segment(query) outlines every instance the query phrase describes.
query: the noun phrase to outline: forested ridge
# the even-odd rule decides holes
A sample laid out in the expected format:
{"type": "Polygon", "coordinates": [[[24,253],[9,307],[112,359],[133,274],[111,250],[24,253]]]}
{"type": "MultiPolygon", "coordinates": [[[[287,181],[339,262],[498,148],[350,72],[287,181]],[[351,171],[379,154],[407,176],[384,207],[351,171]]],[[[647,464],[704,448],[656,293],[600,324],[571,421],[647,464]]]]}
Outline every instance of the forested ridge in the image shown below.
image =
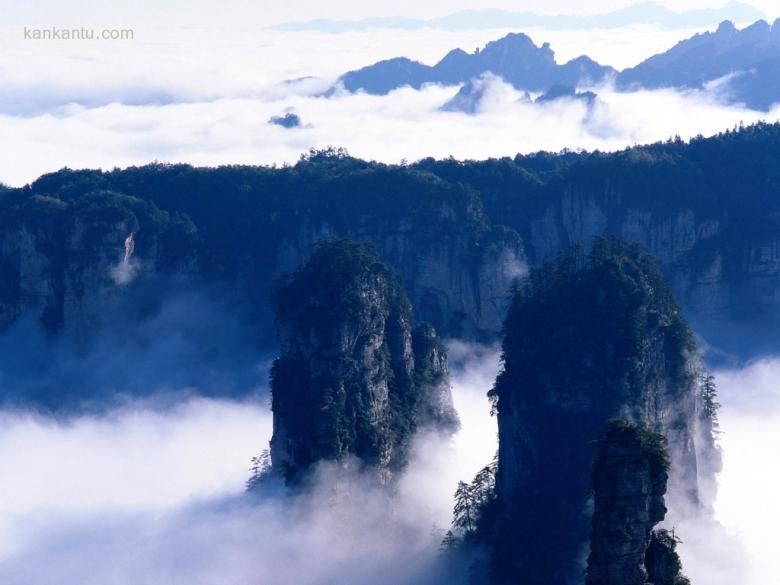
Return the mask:
{"type": "MultiPolygon", "coordinates": [[[[310,152],[293,165],[199,168],[184,164],[155,164],[107,171],[63,169],[43,176],[26,187],[0,190],[3,227],[57,234],[60,227],[81,218],[123,219],[121,225],[137,234],[139,254],[151,246],[159,256],[157,269],[186,265],[203,275],[241,284],[266,321],[271,282],[282,271],[294,267],[317,238],[335,236],[375,242],[384,260],[400,273],[418,308],[446,336],[494,328],[502,317],[505,279],[481,291],[484,275],[495,272],[490,262],[506,262],[505,249],[518,261],[537,265],[577,242],[587,242],[600,234],[617,234],[642,243],[654,253],[684,307],[712,315],[748,317],[762,310],[765,320],[780,316],[775,300],[780,292],[780,168],[780,125],[762,123],[688,141],[675,139],[612,153],[584,152],[539,153],[481,161],[423,159],[411,164],[393,165],[361,160],[335,148],[310,152]],[[417,280],[445,265],[461,266],[457,293],[447,289],[454,276],[443,276],[420,291],[417,280]],[[465,317],[478,324],[464,330],[460,324],[465,317]],[[418,259],[439,246],[424,262],[418,259]]],[[[61,243],[48,238],[44,245],[46,254],[53,254],[61,243]]],[[[15,284],[4,275],[5,294],[12,297],[15,284]]]]}

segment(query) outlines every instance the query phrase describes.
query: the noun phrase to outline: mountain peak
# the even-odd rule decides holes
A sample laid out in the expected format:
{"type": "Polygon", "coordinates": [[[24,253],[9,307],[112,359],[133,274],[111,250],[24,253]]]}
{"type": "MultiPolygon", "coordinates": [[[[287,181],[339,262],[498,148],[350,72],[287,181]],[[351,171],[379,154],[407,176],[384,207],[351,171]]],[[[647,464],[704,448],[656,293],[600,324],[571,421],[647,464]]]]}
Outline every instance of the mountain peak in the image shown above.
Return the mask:
{"type": "MultiPolygon", "coordinates": [[[[510,33],[505,36],[497,40],[489,42],[482,51],[482,55],[491,51],[502,50],[535,51],[539,49],[530,37],[523,33],[510,33]]],[[[542,48],[549,48],[549,44],[545,43],[542,48]]]]}
{"type": "Polygon", "coordinates": [[[724,20],[724,21],[720,23],[717,29],[716,34],[732,34],[737,32],[736,26],[732,21],[728,20],[724,20]]]}
{"type": "Polygon", "coordinates": [[[763,37],[769,34],[771,30],[771,27],[768,22],[762,19],[755,22],[741,31],[743,36],[747,36],[749,37],[754,35],[763,37]]]}
{"type": "Polygon", "coordinates": [[[599,83],[616,72],[610,67],[602,66],[590,59],[583,57],[571,63],[560,65],[555,62],[555,54],[548,42],[537,46],[527,34],[516,32],[490,42],[483,48],[470,53],[460,49],[452,50],[434,66],[399,58],[379,62],[359,70],[346,73],[339,79],[346,90],[353,91],[361,90],[376,94],[383,94],[405,85],[420,89],[424,83],[437,83],[449,85],[460,85],[487,74],[500,78],[520,90],[546,92],[555,84],[577,87],[583,83],[599,83]]]}

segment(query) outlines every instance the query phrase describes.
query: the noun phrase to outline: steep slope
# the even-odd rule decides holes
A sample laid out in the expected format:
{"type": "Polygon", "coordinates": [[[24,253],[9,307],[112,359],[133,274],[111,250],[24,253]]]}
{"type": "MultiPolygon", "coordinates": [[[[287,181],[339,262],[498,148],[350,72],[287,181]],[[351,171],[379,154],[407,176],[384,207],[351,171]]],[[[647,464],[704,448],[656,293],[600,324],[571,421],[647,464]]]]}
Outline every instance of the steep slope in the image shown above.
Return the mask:
{"type": "Polygon", "coordinates": [[[669,492],[682,507],[699,508],[699,453],[708,449],[713,436],[702,438],[700,417],[701,403],[692,335],[651,257],[639,248],[619,240],[596,239],[590,258],[577,249],[531,274],[530,279],[517,291],[506,320],[503,347],[503,368],[491,393],[497,405],[499,434],[499,460],[496,478],[497,512],[493,536],[495,571],[502,581],[540,585],[564,585],[582,573],[581,561],[590,526],[586,495],[590,486],[591,444],[608,420],[621,419],[643,424],[667,439],[671,460],[669,492]]]}
{"type": "Polygon", "coordinates": [[[701,33],[679,43],[664,53],[653,56],[635,67],[622,71],[616,78],[617,86],[624,89],[669,87],[686,88],[701,88],[707,83],[726,76],[734,76],[725,86],[725,96],[731,101],[741,101],[751,108],[766,110],[774,103],[780,100],[780,95],[777,91],[780,78],[780,19],[770,26],[767,22],[760,20],[740,31],[729,21],[722,22],[715,32],[701,33]]]}
{"type": "Polygon", "coordinates": [[[289,481],[296,482],[319,460],[343,461],[351,454],[386,480],[405,465],[412,434],[419,428],[428,426],[449,433],[457,428],[457,417],[452,406],[445,350],[430,325],[412,326],[412,308],[399,282],[370,248],[347,240],[334,240],[316,245],[310,259],[291,275],[282,277],[275,288],[274,301],[281,354],[272,367],[272,403],[274,430],[271,445],[272,467],[289,481]]]}
{"type": "Polygon", "coordinates": [[[423,160],[417,166],[449,181],[467,184],[480,193],[487,214],[521,234],[530,263],[537,266],[577,242],[588,242],[596,235],[613,234],[641,243],[652,252],[689,317],[725,344],[730,336],[719,334],[722,326],[756,327],[749,337],[771,343],[772,331],[780,321],[780,205],[776,195],[780,186],[780,125],[761,124],[686,143],[678,140],[609,153],[546,153],[479,162],[423,160]]]}
{"type": "MultiPolygon", "coordinates": [[[[509,229],[492,225],[484,213],[478,195],[470,189],[443,181],[429,173],[360,161],[335,151],[313,154],[294,167],[283,169],[240,167],[197,169],[184,165],[154,165],[109,173],[65,170],[43,177],[29,187],[0,195],[6,242],[0,252],[1,277],[5,285],[0,288],[0,327],[4,327],[39,305],[58,315],[64,315],[63,297],[29,287],[63,288],[64,272],[46,270],[45,278],[28,276],[39,262],[51,262],[67,246],[64,237],[52,240],[45,213],[28,214],[38,200],[50,202],[49,208],[69,208],[80,222],[88,219],[74,202],[95,191],[112,190],[186,224],[191,231],[165,230],[160,250],[164,257],[155,262],[154,230],[143,226],[137,229],[135,257],[143,263],[143,274],[181,272],[173,255],[186,255],[187,269],[206,280],[215,280],[239,292],[249,305],[261,347],[273,346],[272,319],[267,303],[272,281],[283,271],[291,271],[306,258],[312,245],[324,238],[339,236],[374,242],[382,257],[401,277],[420,316],[446,335],[486,337],[498,330],[507,305],[506,290],[526,266],[521,239],[509,229]],[[19,252],[28,231],[36,234],[31,250],[40,256],[19,252]]],[[[87,277],[95,272],[110,285],[109,263],[122,260],[125,238],[137,228],[130,222],[112,234],[112,248],[105,262],[96,254],[81,253],[82,288],[99,296],[105,287],[87,277]]],[[[45,322],[55,331],[80,326],[63,317],[45,322]]],[[[71,279],[80,278],[74,266],[71,279]]]]}
{"type": "Polygon", "coordinates": [[[123,293],[123,288],[135,278],[158,272],[185,274],[192,268],[196,228],[186,217],[161,211],[152,203],[138,198],[103,190],[96,190],[64,200],[47,196],[17,197],[15,192],[5,197],[0,226],[0,330],[24,316],[33,317],[52,330],[62,330],[71,339],[84,340],[99,323],[101,313],[110,309],[112,299],[123,293]]]}
{"type": "MultiPolygon", "coordinates": [[[[512,283],[530,265],[538,265],[577,242],[587,242],[599,234],[620,235],[643,244],[653,253],[688,316],[709,336],[724,328],[718,342],[728,342],[733,327],[748,327],[750,340],[772,344],[780,317],[780,189],[780,125],[761,124],[690,142],[672,141],[610,153],[545,153],[486,161],[426,160],[405,167],[360,161],[337,151],[315,153],[287,168],[249,167],[194,168],[186,165],[153,165],[108,172],[64,170],[44,176],[28,187],[0,192],[3,238],[0,301],[3,328],[29,313],[61,315],[44,321],[55,330],[79,330],[75,303],[65,312],[65,273],[60,268],[59,253],[68,248],[67,238],[56,235],[68,224],[63,215],[30,211],[44,201],[43,209],[70,209],[72,219],[88,223],[88,213],[75,202],[95,191],[111,191],[156,210],[170,219],[172,229],[162,229],[159,247],[154,244],[157,227],[140,227],[135,234],[135,257],[143,264],[139,275],[190,272],[232,288],[250,309],[260,348],[273,347],[272,316],[266,302],[274,278],[302,263],[314,243],[326,237],[346,237],[374,243],[383,259],[401,278],[420,319],[431,322],[442,336],[491,339],[499,333],[512,283]]],[[[112,232],[109,252],[81,253],[67,281],[99,299],[108,291],[130,293],[133,287],[116,287],[110,279],[110,268],[124,257],[124,241],[136,226],[129,222],[112,232]]]]}

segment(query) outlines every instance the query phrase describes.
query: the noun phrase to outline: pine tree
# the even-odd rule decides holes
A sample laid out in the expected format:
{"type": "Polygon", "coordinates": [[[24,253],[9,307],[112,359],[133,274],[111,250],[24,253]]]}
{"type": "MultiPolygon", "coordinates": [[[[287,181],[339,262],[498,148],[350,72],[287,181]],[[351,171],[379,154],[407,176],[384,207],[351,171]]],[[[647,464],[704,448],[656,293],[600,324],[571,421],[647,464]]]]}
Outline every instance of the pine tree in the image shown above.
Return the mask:
{"type": "Polygon", "coordinates": [[[474,495],[473,487],[465,482],[460,481],[455,492],[455,498],[453,526],[461,530],[467,534],[473,532],[476,528],[476,519],[477,507],[474,495]]]}
{"type": "Polygon", "coordinates": [[[458,548],[461,544],[461,540],[454,534],[452,530],[448,530],[444,536],[441,542],[440,549],[443,552],[447,552],[452,551],[458,548]]]}
{"type": "Polygon", "coordinates": [[[246,483],[246,490],[251,491],[260,485],[264,478],[265,478],[271,473],[271,458],[269,450],[267,448],[261,452],[259,456],[252,457],[250,471],[251,474],[246,483]]]}
{"type": "Polygon", "coordinates": [[[717,387],[715,381],[714,376],[707,374],[701,375],[700,397],[702,402],[704,415],[709,419],[714,432],[718,432],[719,426],[718,411],[721,406],[717,401],[717,387]]]}

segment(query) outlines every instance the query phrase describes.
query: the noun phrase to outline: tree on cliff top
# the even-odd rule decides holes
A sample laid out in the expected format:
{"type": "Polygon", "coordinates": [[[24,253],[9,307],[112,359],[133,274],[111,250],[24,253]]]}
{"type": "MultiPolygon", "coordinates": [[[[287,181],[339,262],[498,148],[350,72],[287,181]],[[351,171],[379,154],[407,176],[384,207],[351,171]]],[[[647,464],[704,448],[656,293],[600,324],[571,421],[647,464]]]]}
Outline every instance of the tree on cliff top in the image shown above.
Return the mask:
{"type": "Polygon", "coordinates": [[[423,324],[414,328],[411,304],[397,276],[380,260],[374,247],[344,239],[332,239],[315,244],[309,259],[291,274],[281,276],[274,287],[273,300],[282,353],[272,367],[271,376],[274,434],[271,450],[273,466],[289,478],[296,477],[320,460],[340,460],[351,455],[388,477],[405,465],[414,432],[423,425],[451,433],[458,425],[451,399],[446,351],[432,327],[423,324]]]}
{"type": "Polygon", "coordinates": [[[695,347],[692,333],[683,318],[671,291],[651,254],[639,245],[617,237],[596,237],[589,256],[578,246],[537,268],[532,269],[530,275],[516,287],[505,323],[502,353],[504,368],[490,394],[500,410],[501,393],[514,387],[522,379],[524,387],[533,386],[529,381],[538,380],[544,387],[551,384],[606,385],[624,395],[641,382],[636,376],[645,338],[650,331],[657,330],[664,345],[665,355],[676,377],[688,376],[686,360],[695,347]]]}

